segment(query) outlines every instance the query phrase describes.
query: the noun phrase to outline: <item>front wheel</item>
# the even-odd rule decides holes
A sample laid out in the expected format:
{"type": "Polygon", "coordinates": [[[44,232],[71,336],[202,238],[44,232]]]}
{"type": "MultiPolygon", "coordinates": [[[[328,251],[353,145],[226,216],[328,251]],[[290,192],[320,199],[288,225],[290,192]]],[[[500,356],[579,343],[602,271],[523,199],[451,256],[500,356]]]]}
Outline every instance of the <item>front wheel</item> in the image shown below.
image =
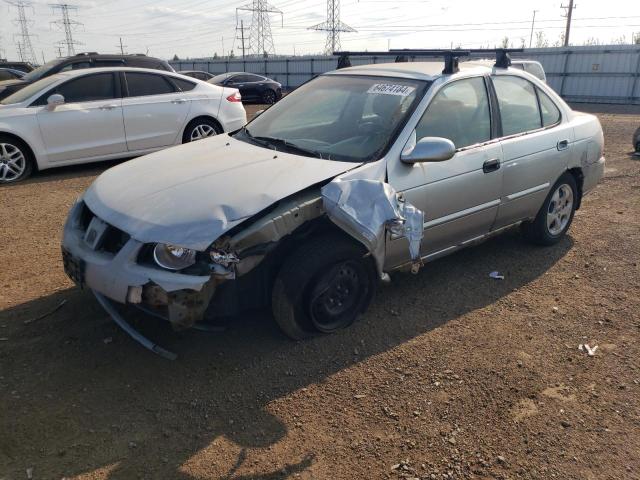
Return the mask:
{"type": "Polygon", "coordinates": [[[522,230],[525,237],[534,243],[542,245],[552,245],[558,242],[567,232],[572,222],[577,204],[578,189],[573,175],[567,172],[561,176],[551,189],[546,199],[533,222],[527,222],[522,225],[522,230]]]}
{"type": "Polygon", "coordinates": [[[374,295],[376,284],[376,273],[374,263],[364,248],[349,239],[337,234],[321,235],[306,243],[288,257],[277,276],[272,293],[272,309],[275,320],[284,333],[292,339],[299,340],[321,333],[332,333],[349,326],[367,309],[374,295]]]}
{"type": "Polygon", "coordinates": [[[0,135],[0,185],[18,182],[26,178],[31,174],[33,167],[33,163],[31,155],[26,146],[20,141],[12,137],[0,135]]]}
{"type": "Polygon", "coordinates": [[[215,121],[205,118],[196,119],[189,124],[185,130],[183,137],[183,143],[187,143],[199,140],[220,134],[222,131],[215,121]]]}

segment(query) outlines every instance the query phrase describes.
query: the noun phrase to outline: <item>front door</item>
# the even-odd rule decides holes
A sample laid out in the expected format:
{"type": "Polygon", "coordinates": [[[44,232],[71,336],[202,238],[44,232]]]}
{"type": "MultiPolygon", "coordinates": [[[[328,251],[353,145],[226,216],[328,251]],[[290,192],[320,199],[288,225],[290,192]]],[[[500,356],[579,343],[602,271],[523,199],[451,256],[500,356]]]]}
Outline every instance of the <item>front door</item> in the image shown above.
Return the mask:
{"type": "Polygon", "coordinates": [[[123,109],[127,146],[129,151],[137,151],[158,148],[180,143],[183,127],[190,108],[190,100],[186,93],[179,91],[166,75],[156,73],[136,72],[125,72],[128,96],[123,99],[123,109]]]}
{"type": "Polygon", "coordinates": [[[122,101],[118,92],[115,74],[111,73],[87,74],[73,79],[59,85],[45,94],[37,101],[38,107],[37,119],[50,163],[106,156],[127,151],[122,112],[122,101]],[[52,110],[47,109],[46,100],[49,96],[57,93],[64,97],[65,103],[52,110]]]}
{"type": "MultiPolygon", "coordinates": [[[[502,182],[502,150],[499,142],[494,140],[488,92],[485,77],[474,77],[454,81],[443,86],[434,97],[416,127],[416,139],[427,137],[443,137],[452,140],[458,150],[450,160],[406,165],[400,163],[389,169],[389,182],[397,191],[402,192],[407,200],[425,213],[424,236],[422,247],[422,256],[435,256],[466,242],[471,241],[488,233],[496,217],[500,201],[502,182]]],[[[405,238],[388,241],[387,260],[389,266],[397,265],[406,261],[407,251],[405,238]]]]}

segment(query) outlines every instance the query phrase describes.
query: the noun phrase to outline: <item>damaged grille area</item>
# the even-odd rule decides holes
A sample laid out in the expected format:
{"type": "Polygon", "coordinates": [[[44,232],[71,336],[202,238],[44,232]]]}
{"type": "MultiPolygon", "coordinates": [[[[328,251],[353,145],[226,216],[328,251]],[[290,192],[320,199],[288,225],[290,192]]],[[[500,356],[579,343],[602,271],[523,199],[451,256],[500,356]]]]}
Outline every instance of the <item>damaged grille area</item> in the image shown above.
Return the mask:
{"type": "MultiPolygon", "coordinates": [[[[119,252],[130,239],[130,235],[123,231],[111,225],[107,224],[104,232],[101,232],[101,237],[93,248],[97,251],[106,252],[115,255],[119,252]]],[[[83,201],[78,221],[78,226],[81,231],[85,233],[85,238],[87,238],[87,232],[94,218],[98,218],[89,208],[83,201]]]]}

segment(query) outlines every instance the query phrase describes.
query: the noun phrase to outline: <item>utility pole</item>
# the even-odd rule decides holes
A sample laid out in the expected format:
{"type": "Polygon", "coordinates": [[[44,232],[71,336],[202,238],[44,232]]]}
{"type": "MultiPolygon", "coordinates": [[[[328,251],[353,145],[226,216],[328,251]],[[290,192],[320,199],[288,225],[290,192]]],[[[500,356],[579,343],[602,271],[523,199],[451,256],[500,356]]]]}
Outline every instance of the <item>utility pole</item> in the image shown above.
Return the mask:
{"type": "Polygon", "coordinates": [[[565,15],[567,19],[564,40],[564,47],[568,47],[569,45],[570,29],[571,27],[572,13],[576,6],[574,6],[574,0],[569,0],[569,5],[567,6],[561,5],[561,8],[565,9],[566,13],[565,15]]]}
{"type": "Polygon", "coordinates": [[[245,28],[243,22],[243,20],[240,20],[240,27],[235,29],[240,31],[240,38],[236,37],[237,39],[241,40],[242,58],[245,59],[246,48],[245,47],[245,28]]]}
{"type": "Polygon", "coordinates": [[[124,45],[123,44],[122,37],[119,37],[119,45],[116,45],[116,48],[119,48],[122,55],[125,55],[124,48],[128,46],[124,45]]]}
{"type": "Polygon", "coordinates": [[[56,49],[58,56],[57,58],[61,58],[63,55],[62,50],[62,46],[60,45],[58,45],[54,47],[56,49]]]}
{"type": "Polygon", "coordinates": [[[80,22],[70,19],[69,11],[77,11],[78,7],[70,4],[50,4],[54,13],[58,10],[60,11],[62,18],[51,23],[56,25],[64,29],[65,35],[65,39],[57,43],[66,46],[68,56],[72,56],[75,55],[75,45],[82,45],[82,43],[74,40],[72,33],[75,28],[81,25],[80,22]]]}
{"type": "Polygon", "coordinates": [[[275,54],[275,48],[272,35],[269,14],[280,14],[283,22],[282,11],[271,5],[265,0],[254,0],[249,4],[245,5],[236,9],[236,20],[238,16],[238,11],[248,11],[252,12],[252,18],[249,33],[249,49],[254,55],[265,56],[269,54],[275,54]]]}
{"type": "Polygon", "coordinates": [[[29,33],[29,27],[30,23],[27,19],[25,11],[26,8],[32,8],[32,3],[27,0],[5,0],[8,4],[16,8],[18,15],[14,22],[20,27],[20,33],[14,36],[16,47],[20,60],[24,62],[29,62],[37,64],[37,58],[31,42],[31,38],[33,35],[29,33]]]}
{"type": "Polygon", "coordinates": [[[530,37],[529,48],[533,47],[532,46],[532,41],[534,30],[534,29],[536,14],[538,10],[533,10],[533,16],[532,20],[530,37]]]}
{"type": "Polygon", "coordinates": [[[325,53],[329,55],[341,49],[340,38],[340,32],[355,32],[357,31],[340,20],[340,0],[327,0],[327,20],[319,24],[309,27],[310,30],[325,31],[327,32],[327,36],[325,46],[325,53]]]}

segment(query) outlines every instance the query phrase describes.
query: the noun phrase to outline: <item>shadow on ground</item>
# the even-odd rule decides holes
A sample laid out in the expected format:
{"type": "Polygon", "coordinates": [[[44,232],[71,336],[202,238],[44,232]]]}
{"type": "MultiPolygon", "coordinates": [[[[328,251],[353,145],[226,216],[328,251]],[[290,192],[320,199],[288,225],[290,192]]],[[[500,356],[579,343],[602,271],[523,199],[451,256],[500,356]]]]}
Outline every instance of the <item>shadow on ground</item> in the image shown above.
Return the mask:
{"type": "MultiPolygon", "coordinates": [[[[176,334],[147,319],[145,329],[162,345],[179,353],[180,358],[173,363],[154,355],[134,343],[111,322],[89,293],[70,289],[0,312],[0,335],[8,339],[0,343],[0,408],[3,413],[0,423],[0,477],[20,478],[28,467],[33,467],[39,478],[58,478],[110,467],[109,478],[192,478],[179,467],[203,449],[212,449],[211,458],[216,459],[215,440],[235,443],[237,458],[226,459],[224,465],[235,465],[224,478],[232,479],[247,478],[235,475],[243,465],[246,449],[269,447],[288,434],[284,421],[266,410],[268,403],[310,385],[323,382],[330,375],[423,334],[465,314],[488,305],[541,276],[570,250],[573,241],[568,237],[552,248],[537,248],[524,243],[516,233],[510,232],[489,242],[427,265],[418,276],[396,275],[390,285],[381,288],[369,312],[360,322],[342,333],[299,343],[291,342],[280,334],[266,312],[240,318],[222,334],[191,332],[176,334]],[[58,305],[63,299],[68,303],[48,317],[29,322],[58,305]],[[493,269],[505,274],[505,281],[494,281],[487,276],[493,269]]],[[[313,451],[297,463],[253,478],[283,478],[308,468],[313,461],[313,451]]]]}

